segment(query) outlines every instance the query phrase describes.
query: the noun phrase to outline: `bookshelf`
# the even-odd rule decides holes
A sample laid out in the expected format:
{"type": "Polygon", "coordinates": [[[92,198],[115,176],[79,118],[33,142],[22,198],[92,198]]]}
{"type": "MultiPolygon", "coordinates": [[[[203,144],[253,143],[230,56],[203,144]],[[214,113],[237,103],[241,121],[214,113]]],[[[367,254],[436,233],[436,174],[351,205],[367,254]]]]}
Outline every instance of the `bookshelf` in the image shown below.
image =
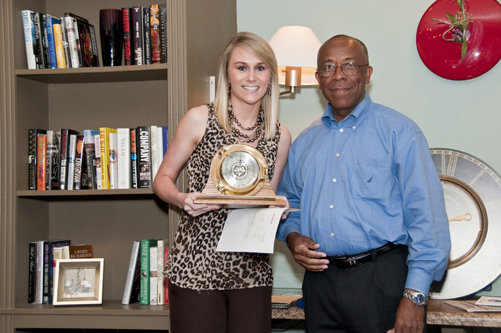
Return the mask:
{"type": "MultiPolygon", "coordinates": [[[[27,9],[61,16],[68,11],[87,18],[99,30],[99,9],[130,7],[134,5],[148,6],[154,2],[146,0],[8,0],[0,2],[0,79],[0,246],[0,332],[40,332],[51,329],[120,329],[167,330],[169,326],[169,306],[142,306],[137,303],[124,306],[121,301],[133,239],[173,238],[180,211],[160,201],[150,189],[55,191],[27,191],[27,152],[28,128],[60,129],[64,127],[79,130],[104,126],[115,127],[136,127],[142,125],[168,125],[170,139],[177,124],[187,109],[207,102],[209,94],[209,76],[215,75],[218,58],[229,39],[236,31],[236,0],[165,0],[168,14],[168,63],[153,65],[63,69],[27,70],[21,11],[27,9]],[[105,257],[104,274],[103,305],[98,306],[77,306],[59,307],[27,303],[28,270],[28,242],[50,238],[69,238],[76,244],[92,244],[95,257],[105,257]]],[[[187,179],[183,172],[178,181],[180,189],[186,188],[187,179]]]]}

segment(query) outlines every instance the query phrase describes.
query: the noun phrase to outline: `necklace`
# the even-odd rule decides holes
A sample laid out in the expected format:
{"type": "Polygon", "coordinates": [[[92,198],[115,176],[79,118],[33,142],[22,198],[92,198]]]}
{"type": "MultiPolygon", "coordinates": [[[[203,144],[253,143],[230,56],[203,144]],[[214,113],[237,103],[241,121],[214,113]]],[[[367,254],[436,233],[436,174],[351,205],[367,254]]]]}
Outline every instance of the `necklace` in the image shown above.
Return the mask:
{"type": "Polygon", "coordinates": [[[232,132],[237,138],[241,142],[245,142],[249,143],[254,142],[260,137],[262,133],[262,129],[264,121],[264,111],[260,106],[259,114],[255,124],[251,127],[244,127],[238,120],[232,111],[232,105],[230,99],[228,109],[228,115],[232,132]],[[238,125],[241,129],[249,131],[255,130],[253,135],[249,135],[242,133],[239,129],[235,127],[234,123],[238,125]]]}

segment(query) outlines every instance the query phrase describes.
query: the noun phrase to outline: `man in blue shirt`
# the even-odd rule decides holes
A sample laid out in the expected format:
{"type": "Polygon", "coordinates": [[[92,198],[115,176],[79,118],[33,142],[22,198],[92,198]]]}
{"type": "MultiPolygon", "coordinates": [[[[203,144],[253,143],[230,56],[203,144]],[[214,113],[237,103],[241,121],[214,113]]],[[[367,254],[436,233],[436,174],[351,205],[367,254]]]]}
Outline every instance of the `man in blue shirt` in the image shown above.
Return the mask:
{"type": "Polygon", "coordinates": [[[277,193],[287,197],[291,206],[301,210],[289,214],[286,220],[279,226],[277,238],[286,242],[296,261],[306,269],[303,286],[307,332],[422,332],[425,325],[425,305],[432,280],[440,280],[446,268],[451,245],[442,187],[430,155],[426,139],[417,125],[407,117],[387,107],[373,103],[365,90],[374,69],[369,65],[367,48],[360,40],[344,35],[337,35],[325,42],[318,52],[318,68],[316,76],[323,94],[329,103],[322,117],[305,129],[291,146],[287,165],[277,193]]]}

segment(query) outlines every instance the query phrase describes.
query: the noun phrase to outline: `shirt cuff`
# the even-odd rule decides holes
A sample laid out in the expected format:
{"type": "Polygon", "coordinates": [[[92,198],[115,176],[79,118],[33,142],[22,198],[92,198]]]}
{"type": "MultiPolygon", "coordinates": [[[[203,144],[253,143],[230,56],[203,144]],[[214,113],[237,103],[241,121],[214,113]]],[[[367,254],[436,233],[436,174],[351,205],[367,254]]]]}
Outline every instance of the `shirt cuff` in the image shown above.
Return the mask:
{"type": "Polygon", "coordinates": [[[417,268],[409,268],[409,269],[405,286],[406,289],[413,289],[422,293],[428,296],[430,286],[433,280],[432,276],[421,269],[417,268]]]}
{"type": "Polygon", "coordinates": [[[277,236],[278,236],[277,239],[286,243],[287,236],[292,232],[297,232],[295,233],[301,234],[300,230],[300,226],[294,224],[290,224],[285,226],[284,226],[282,230],[277,236]]]}

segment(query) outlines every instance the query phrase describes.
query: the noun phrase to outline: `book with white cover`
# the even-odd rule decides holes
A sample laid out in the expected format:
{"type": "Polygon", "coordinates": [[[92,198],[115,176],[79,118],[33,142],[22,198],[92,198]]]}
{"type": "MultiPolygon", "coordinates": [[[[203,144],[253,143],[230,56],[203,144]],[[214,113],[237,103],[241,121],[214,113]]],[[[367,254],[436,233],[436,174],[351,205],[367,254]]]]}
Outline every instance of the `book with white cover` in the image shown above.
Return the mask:
{"type": "Polygon", "coordinates": [[[118,173],[117,150],[117,133],[110,132],[109,135],[109,144],[110,166],[110,188],[113,189],[117,189],[118,187],[118,173]]]}
{"type": "Polygon", "coordinates": [[[158,157],[157,130],[157,126],[150,126],[151,144],[151,185],[153,185],[153,182],[155,178],[158,168],[158,157]]]}
{"type": "Polygon", "coordinates": [[[157,281],[157,266],[158,248],[157,246],[153,246],[151,247],[150,248],[150,277],[149,275],[150,281],[150,300],[149,304],[152,305],[158,305],[157,281]]]}
{"type": "Polygon", "coordinates": [[[118,161],[118,189],[128,189],[132,187],[131,180],[131,165],[130,160],[131,156],[130,141],[130,128],[117,128],[117,139],[118,151],[117,155],[118,161]]]}
{"type": "Polygon", "coordinates": [[[69,146],[68,157],[69,155],[68,162],[68,175],[67,190],[73,190],[75,165],[76,149],[77,135],[71,134],[70,137],[69,146]]]}

